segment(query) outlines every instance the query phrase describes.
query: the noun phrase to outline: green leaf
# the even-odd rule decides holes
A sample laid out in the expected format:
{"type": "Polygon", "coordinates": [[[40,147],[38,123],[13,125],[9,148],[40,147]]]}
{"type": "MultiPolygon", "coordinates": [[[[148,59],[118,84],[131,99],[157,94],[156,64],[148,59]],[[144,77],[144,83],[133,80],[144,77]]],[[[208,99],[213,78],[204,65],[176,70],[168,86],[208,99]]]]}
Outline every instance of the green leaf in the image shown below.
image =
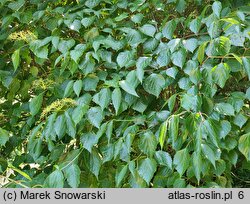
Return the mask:
{"type": "Polygon", "coordinates": [[[96,176],[97,179],[99,174],[99,173],[102,163],[102,161],[99,154],[98,154],[96,150],[94,150],[93,152],[92,150],[92,154],[91,152],[88,162],[89,160],[89,168],[92,173],[96,176]]]}
{"type": "Polygon", "coordinates": [[[215,110],[219,113],[223,115],[235,116],[234,115],[234,108],[231,104],[227,103],[222,102],[224,103],[219,103],[215,104],[214,110],[215,110]]]}
{"type": "Polygon", "coordinates": [[[134,87],[125,80],[123,80],[119,82],[120,87],[125,91],[128,93],[137,97],[139,97],[136,92],[135,89],[135,87],[134,87]]]}
{"type": "Polygon", "coordinates": [[[153,25],[147,24],[143,25],[140,29],[139,27],[139,30],[146,35],[153,37],[156,31],[156,29],[153,25]]]}
{"type": "Polygon", "coordinates": [[[136,176],[137,172],[136,173],[135,161],[133,160],[134,161],[129,161],[128,164],[129,170],[134,177],[136,176]]]}
{"type": "Polygon", "coordinates": [[[186,8],[186,1],[184,0],[178,0],[176,6],[176,11],[180,12],[178,13],[183,13],[186,8]]]}
{"type": "Polygon", "coordinates": [[[150,157],[152,157],[156,149],[157,145],[157,140],[155,136],[151,131],[148,131],[146,132],[142,135],[140,136],[139,143],[139,148],[142,152],[146,154],[150,157]]]}
{"type": "Polygon", "coordinates": [[[42,47],[41,47],[35,50],[34,53],[37,57],[43,59],[47,59],[48,55],[48,46],[44,46],[42,47]]]}
{"type": "Polygon", "coordinates": [[[174,156],[174,160],[173,162],[176,167],[176,169],[180,175],[181,176],[182,176],[189,166],[190,160],[190,156],[187,148],[177,151],[175,155],[174,156]]]}
{"type": "Polygon", "coordinates": [[[81,21],[79,20],[74,20],[69,26],[70,29],[75,31],[79,32],[79,31],[81,27],[81,21]]]}
{"type": "Polygon", "coordinates": [[[144,98],[144,100],[143,99],[139,99],[133,104],[132,108],[137,111],[141,113],[143,113],[146,109],[148,105],[148,102],[146,101],[144,101],[146,98],[144,98]]]}
{"type": "MultiPolygon", "coordinates": [[[[185,188],[186,187],[186,183],[185,179],[183,179],[179,178],[175,180],[173,184],[173,188],[185,188]]],[[[183,1],[185,0],[181,0],[183,1]]]]}
{"type": "Polygon", "coordinates": [[[130,94],[135,96],[139,97],[136,92],[135,89],[139,83],[140,83],[138,79],[137,80],[136,71],[134,70],[132,71],[130,71],[126,77],[126,80],[123,80],[119,82],[120,87],[125,91],[130,94]]]}
{"type": "Polygon", "coordinates": [[[163,149],[164,144],[166,140],[167,133],[167,129],[168,121],[165,121],[160,127],[159,144],[160,142],[161,149],[163,149]]]}
{"type": "Polygon", "coordinates": [[[204,125],[206,128],[206,130],[211,140],[216,147],[218,147],[219,138],[220,130],[212,120],[209,119],[204,121],[204,125]]]}
{"type": "Polygon", "coordinates": [[[0,146],[4,146],[9,139],[9,135],[7,131],[1,128],[0,129],[0,146]]]}
{"type": "Polygon", "coordinates": [[[109,88],[105,88],[103,89],[98,93],[94,95],[93,100],[96,104],[100,105],[100,106],[102,109],[103,110],[108,107],[109,103],[110,105],[111,96],[111,92],[109,88]]]}
{"type": "Polygon", "coordinates": [[[65,115],[60,115],[56,120],[54,126],[55,131],[59,138],[63,138],[61,137],[65,134],[66,128],[66,120],[65,115]]]}
{"type": "Polygon", "coordinates": [[[105,147],[101,148],[102,155],[103,159],[103,164],[106,162],[111,161],[113,159],[114,153],[114,145],[109,143],[109,145],[108,143],[105,147]]]}
{"type": "Polygon", "coordinates": [[[157,47],[159,43],[159,41],[157,39],[153,38],[148,40],[144,43],[143,42],[143,47],[144,53],[149,54],[153,52],[157,47]]]}
{"type": "Polygon", "coordinates": [[[50,174],[46,179],[44,183],[44,188],[63,188],[64,184],[64,178],[63,174],[60,170],[56,170],[50,174]]]}
{"type": "Polygon", "coordinates": [[[195,111],[199,110],[201,105],[201,101],[200,97],[196,95],[184,94],[181,99],[181,105],[184,109],[188,111],[192,110],[195,111]]]}
{"type": "Polygon", "coordinates": [[[101,128],[97,131],[96,135],[98,139],[102,137],[106,131],[107,129],[108,122],[103,123],[100,127],[101,128]]]}
{"type": "Polygon", "coordinates": [[[250,133],[247,133],[243,135],[239,138],[238,147],[241,153],[246,157],[247,161],[250,161],[250,133]]]}
{"type": "Polygon", "coordinates": [[[66,128],[67,126],[66,130],[67,134],[71,136],[73,138],[75,138],[76,134],[76,128],[74,123],[71,117],[68,113],[69,112],[65,112],[66,120],[66,128]]]}
{"type": "Polygon", "coordinates": [[[171,55],[169,50],[167,49],[163,49],[165,50],[162,50],[159,54],[157,58],[157,62],[160,67],[162,67],[167,66],[170,62],[170,57],[171,55]]]}
{"type": "Polygon", "coordinates": [[[189,27],[192,32],[196,34],[198,34],[201,27],[201,18],[199,17],[197,18],[192,20],[189,27]]]}
{"type": "Polygon", "coordinates": [[[115,109],[116,115],[118,115],[118,112],[122,101],[122,97],[121,92],[119,88],[115,88],[113,92],[112,93],[112,103],[115,109]]]}
{"type": "Polygon", "coordinates": [[[79,97],[81,91],[83,86],[83,84],[82,80],[78,80],[74,82],[73,89],[76,95],[79,97]]]}
{"type": "Polygon", "coordinates": [[[230,70],[230,69],[227,65],[227,64],[223,63],[225,64],[220,63],[219,65],[215,66],[212,70],[212,75],[215,82],[222,88],[225,86],[226,82],[228,79],[230,75],[229,76],[230,70]]]}
{"type": "Polygon", "coordinates": [[[248,76],[249,81],[250,79],[250,59],[245,57],[242,58],[243,66],[245,71],[248,76]]]}
{"type": "Polygon", "coordinates": [[[202,112],[204,112],[206,114],[211,114],[213,110],[214,106],[213,100],[208,97],[204,96],[202,98],[203,103],[202,101],[202,112]]]}
{"type": "Polygon", "coordinates": [[[142,20],[143,18],[143,14],[139,13],[136,14],[131,16],[131,20],[135,23],[139,24],[142,20]]]}
{"type": "Polygon", "coordinates": [[[3,158],[0,158],[0,173],[4,173],[8,166],[8,165],[7,161],[3,158]]]}
{"type": "Polygon", "coordinates": [[[169,111],[172,112],[174,108],[176,101],[176,96],[178,95],[175,94],[173,95],[169,98],[167,102],[168,102],[169,111]]]}
{"type": "Polygon", "coordinates": [[[195,176],[198,181],[198,185],[199,184],[201,176],[202,166],[202,160],[200,152],[194,152],[192,156],[192,162],[195,176]]]}
{"type": "Polygon", "coordinates": [[[74,39],[71,39],[67,40],[61,40],[58,45],[58,50],[63,53],[65,53],[72,48],[75,44],[75,40],[74,39]]]}
{"type": "Polygon", "coordinates": [[[8,7],[13,10],[16,11],[17,11],[25,4],[25,0],[17,0],[19,1],[15,1],[8,4],[8,7]]]}
{"type": "Polygon", "coordinates": [[[32,76],[37,77],[39,72],[38,68],[36,66],[32,66],[30,69],[30,74],[31,72],[32,76]]]}
{"type": "Polygon", "coordinates": [[[228,156],[230,160],[231,163],[235,166],[236,166],[238,158],[238,153],[235,151],[233,150],[229,152],[228,156]]]}
{"type": "Polygon", "coordinates": [[[68,153],[61,158],[63,158],[59,163],[59,167],[60,169],[64,169],[68,167],[68,166],[74,164],[72,163],[77,163],[79,155],[83,152],[79,149],[75,149],[69,152],[66,152],[68,153]]]}
{"type": "Polygon", "coordinates": [[[78,63],[78,61],[83,54],[86,49],[86,45],[84,44],[79,44],[73,49],[75,50],[71,50],[70,53],[71,58],[77,63],[78,63]]]}
{"type": "Polygon", "coordinates": [[[92,133],[88,132],[90,133],[85,133],[81,136],[80,140],[84,148],[88,150],[91,154],[93,146],[97,144],[99,139],[94,133],[92,133]]]}
{"type": "Polygon", "coordinates": [[[99,82],[99,78],[97,76],[93,75],[88,75],[87,77],[83,79],[83,87],[84,91],[95,91],[98,83],[99,82]]]}
{"type": "Polygon", "coordinates": [[[203,153],[206,158],[211,162],[214,167],[215,167],[215,163],[216,157],[214,152],[209,146],[205,144],[201,144],[202,150],[203,153]]]}
{"type": "Polygon", "coordinates": [[[190,80],[191,76],[190,78],[184,77],[180,79],[178,83],[179,88],[186,90],[188,90],[191,86],[191,81],[190,80]]]}
{"type": "Polygon", "coordinates": [[[249,87],[246,92],[246,97],[249,101],[250,99],[250,87],[249,87]]]}
{"type": "Polygon", "coordinates": [[[184,39],[183,44],[186,49],[193,53],[194,51],[198,46],[198,40],[194,38],[189,38],[191,39],[185,40],[184,39]]]}
{"type": "Polygon", "coordinates": [[[119,22],[122,21],[122,20],[127,18],[128,17],[128,13],[126,12],[121,14],[115,18],[115,21],[119,22]]]}
{"type": "Polygon", "coordinates": [[[94,40],[98,35],[99,37],[99,31],[97,27],[94,27],[92,28],[88,31],[84,33],[84,40],[86,41],[90,41],[94,40]]]}
{"type": "Polygon", "coordinates": [[[108,123],[106,131],[106,135],[108,139],[108,144],[110,141],[112,136],[113,126],[113,120],[112,120],[109,122],[108,123]]]}
{"type": "Polygon", "coordinates": [[[81,22],[82,25],[86,28],[88,28],[91,24],[92,26],[93,21],[94,23],[95,17],[93,16],[89,17],[87,17],[82,19],[81,22]]]}
{"type": "Polygon", "coordinates": [[[136,171],[135,174],[130,176],[129,181],[129,183],[132,188],[146,188],[147,186],[147,184],[143,178],[141,178],[141,177],[136,171]]]}
{"type": "Polygon", "coordinates": [[[132,29],[128,29],[127,32],[125,31],[127,34],[126,38],[128,42],[128,43],[132,48],[136,47],[141,43],[145,41],[145,38],[144,40],[142,35],[139,31],[132,29]]]}
{"type": "Polygon", "coordinates": [[[220,32],[219,26],[219,22],[218,21],[214,21],[209,25],[208,32],[209,34],[212,39],[218,37],[220,32]]]}
{"type": "Polygon", "coordinates": [[[120,52],[117,57],[117,62],[120,68],[121,67],[126,67],[130,62],[133,58],[133,55],[131,51],[123,51],[125,52],[120,52]]]}
{"type": "Polygon", "coordinates": [[[175,79],[175,78],[178,73],[178,69],[175,67],[170,67],[172,68],[168,68],[166,71],[166,74],[174,79],[175,79]]]}
{"type": "MultiPolygon", "coordinates": [[[[230,51],[231,47],[231,43],[230,39],[224,36],[220,36],[222,37],[217,38],[210,42],[209,48],[209,52],[208,50],[209,55],[217,56],[217,55],[221,56],[223,55],[227,55],[230,51]]],[[[238,59],[239,61],[239,58],[238,59]]]]}
{"type": "Polygon", "coordinates": [[[146,181],[149,186],[149,184],[150,182],[153,177],[153,176],[157,169],[157,164],[155,160],[154,159],[146,158],[147,159],[143,159],[140,164],[138,170],[139,175],[146,181]]]}
{"type": "Polygon", "coordinates": [[[237,115],[236,115],[233,122],[235,123],[233,124],[235,124],[241,128],[242,128],[245,123],[247,122],[248,118],[242,114],[241,113],[237,115]]]}
{"type": "Polygon", "coordinates": [[[186,61],[186,53],[185,49],[181,49],[178,51],[173,53],[171,58],[174,65],[175,65],[181,68],[183,67],[186,61]]]}
{"type": "Polygon", "coordinates": [[[29,181],[33,181],[32,180],[28,174],[21,170],[17,168],[12,165],[10,165],[11,169],[15,171],[21,175],[25,178],[29,180],[29,181]]]}
{"type": "Polygon", "coordinates": [[[64,91],[64,97],[68,97],[72,94],[70,93],[73,93],[73,89],[74,81],[72,80],[68,82],[66,87],[64,91]]]}
{"type": "Polygon", "coordinates": [[[231,130],[231,126],[230,122],[226,121],[227,120],[222,120],[221,123],[221,128],[219,136],[220,134],[220,138],[224,138],[228,135],[231,130]]]}
{"type": "Polygon", "coordinates": [[[14,67],[15,72],[19,66],[20,62],[20,49],[16,49],[18,50],[15,50],[11,57],[12,58],[12,62],[14,67]]]}
{"type": "Polygon", "coordinates": [[[43,93],[40,94],[32,99],[29,104],[29,108],[31,112],[31,113],[33,116],[37,114],[40,110],[42,106],[43,98],[43,93]]]}
{"type": "MultiPolygon", "coordinates": [[[[122,41],[117,41],[113,38],[110,36],[107,37],[107,38],[102,41],[101,40],[101,45],[102,43],[105,47],[106,48],[112,48],[112,49],[117,51],[123,48],[124,46],[124,42],[122,41]]],[[[96,51],[96,48],[95,49],[96,51]]]]}
{"type": "Polygon", "coordinates": [[[179,124],[179,116],[177,115],[173,115],[170,117],[169,124],[169,134],[171,139],[173,143],[174,145],[174,143],[177,139],[178,138],[179,124]]]}
{"type": "Polygon", "coordinates": [[[237,11],[237,16],[243,21],[245,21],[245,16],[244,12],[240,11],[237,11]]]}
{"type": "Polygon", "coordinates": [[[100,4],[101,0],[87,0],[87,2],[86,0],[84,4],[88,7],[92,9],[100,4]]]}
{"type": "Polygon", "coordinates": [[[151,94],[155,95],[158,98],[165,85],[165,80],[163,76],[159,74],[151,74],[150,76],[146,78],[143,84],[143,86],[144,90],[151,94]]]}
{"type": "Polygon", "coordinates": [[[77,164],[73,164],[64,169],[64,174],[66,178],[69,185],[73,188],[77,188],[79,186],[80,182],[80,177],[81,171],[77,164]]]}
{"type": "Polygon", "coordinates": [[[53,131],[55,119],[56,119],[56,113],[52,113],[47,119],[45,127],[43,132],[44,132],[46,139],[54,139],[55,134],[54,133],[53,131]]]}
{"type": "Polygon", "coordinates": [[[103,114],[102,109],[99,107],[94,107],[90,108],[87,114],[87,117],[90,123],[96,127],[99,128],[102,121],[104,117],[103,114]]]}
{"type": "Polygon", "coordinates": [[[173,37],[173,35],[177,25],[175,20],[170,20],[170,22],[169,20],[163,28],[162,31],[163,36],[167,38],[168,39],[172,39],[173,37]]]}
{"type": "Polygon", "coordinates": [[[121,138],[117,140],[114,145],[115,145],[114,148],[114,159],[118,158],[117,157],[120,153],[122,148],[123,142],[122,138],[121,138]]]}
{"type": "Polygon", "coordinates": [[[121,167],[123,168],[117,169],[115,177],[116,185],[116,187],[120,187],[122,181],[127,173],[128,169],[128,165],[124,165],[126,166],[121,167]]]}
{"type": "Polygon", "coordinates": [[[241,23],[237,20],[233,18],[221,18],[220,20],[227,22],[234,25],[235,24],[239,24],[241,23]]]}
{"type": "Polygon", "coordinates": [[[52,40],[52,44],[56,50],[57,48],[58,50],[58,47],[60,39],[58,36],[53,36],[52,40]]]}
{"type": "Polygon", "coordinates": [[[101,59],[106,62],[111,63],[112,63],[112,52],[102,50],[98,50],[98,54],[96,55],[100,55],[101,59]]]}
{"type": "Polygon", "coordinates": [[[242,59],[242,58],[237,55],[233,53],[232,54],[237,61],[241,64],[243,64],[242,59]]]}
{"type": "Polygon", "coordinates": [[[195,150],[199,155],[201,151],[202,138],[203,130],[202,124],[201,122],[197,128],[197,130],[195,136],[195,150]]]}
{"type": "Polygon", "coordinates": [[[221,160],[216,161],[216,166],[215,171],[214,171],[217,176],[220,176],[225,172],[226,168],[226,164],[224,160],[220,159],[221,160]]]}
{"type": "Polygon", "coordinates": [[[164,151],[158,151],[156,152],[155,153],[155,158],[158,164],[162,166],[166,166],[170,169],[172,169],[172,159],[170,155],[168,155],[170,154],[164,151]]]}
{"type": "Polygon", "coordinates": [[[144,69],[148,66],[149,66],[152,60],[152,58],[150,57],[141,57],[137,60],[136,65],[136,69],[137,67],[136,72],[137,76],[140,82],[142,83],[144,75],[144,69]]]}
{"type": "Polygon", "coordinates": [[[220,14],[222,9],[222,5],[220,1],[215,1],[212,5],[212,9],[214,14],[219,18],[220,18],[220,14]]]}
{"type": "Polygon", "coordinates": [[[206,46],[208,42],[206,42],[202,43],[199,47],[197,52],[198,52],[197,58],[200,64],[202,64],[204,59],[204,55],[206,46]]]}
{"type": "Polygon", "coordinates": [[[223,148],[227,149],[229,151],[233,149],[237,146],[237,142],[236,139],[235,139],[232,137],[228,137],[223,143],[223,148]]]}

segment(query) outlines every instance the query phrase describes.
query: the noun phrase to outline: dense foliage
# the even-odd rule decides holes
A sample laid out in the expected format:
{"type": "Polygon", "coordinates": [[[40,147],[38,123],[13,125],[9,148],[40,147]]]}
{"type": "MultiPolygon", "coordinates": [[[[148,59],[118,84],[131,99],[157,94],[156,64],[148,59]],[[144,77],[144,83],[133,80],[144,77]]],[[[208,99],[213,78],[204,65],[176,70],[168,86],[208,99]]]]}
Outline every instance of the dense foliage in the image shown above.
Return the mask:
{"type": "MultiPolygon", "coordinates": [[[[7,187],[192,187],[229,187],[234,186],[235,169],[250,173],[250,168],[250,102],[250,6],[249,1],[224,0],[222,1],[180,0],[49,0],[0,0],[0,164],[1,182],[7,187]]],[[[246,186],[247,181],[239,177],[243,182],[242,186],[246,186]]]]}

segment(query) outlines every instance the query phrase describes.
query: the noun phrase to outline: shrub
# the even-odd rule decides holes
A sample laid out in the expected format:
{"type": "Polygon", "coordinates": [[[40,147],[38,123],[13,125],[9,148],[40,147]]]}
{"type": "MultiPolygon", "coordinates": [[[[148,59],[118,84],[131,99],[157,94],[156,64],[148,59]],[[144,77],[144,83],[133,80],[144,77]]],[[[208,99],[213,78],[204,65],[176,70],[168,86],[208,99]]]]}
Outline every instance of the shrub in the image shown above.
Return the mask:
{"type": "Polygon", "coordinates": [[[0,171],[8,187],[192,187],[233,187],[233,173],[235,168],[250,170],[250,111],[249,107],[250,91],[250,52],[249,48],[250,30],[250,9],[248,1],[154,0],[109,0],[80,0],[68,1],[16,0],[18,1],[0,0],[0,7],[0,136],[0,171]]]}

